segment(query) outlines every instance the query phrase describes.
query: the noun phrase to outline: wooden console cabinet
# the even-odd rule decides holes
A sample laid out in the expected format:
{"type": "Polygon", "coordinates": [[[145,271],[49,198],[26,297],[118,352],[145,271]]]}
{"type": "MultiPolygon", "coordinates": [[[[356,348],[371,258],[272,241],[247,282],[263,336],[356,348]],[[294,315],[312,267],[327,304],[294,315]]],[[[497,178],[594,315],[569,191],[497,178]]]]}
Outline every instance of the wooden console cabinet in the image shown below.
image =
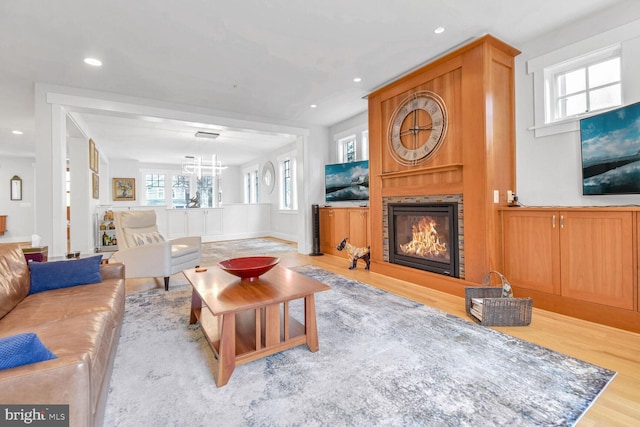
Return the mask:
{"type": "MultiPolygon", "coordinates": [[[[624,327],[616,324],[615,319],[604,319],[617,312],[619,320],[625,318],[626,314],[633,313],[637,322],[638,311],[637,292],[638,242],[635,234],[638,212],[631,208],[511,208],[502,210],[503,244],[503,268],[505,275],[516,289],[522,290],[518,296],[533,296],[535,306],[615,326],[624,327]],[[609,309],[620,309],[624,311],[616,312],[609,309]]],[[[633,322],[633,316],[626,319],[633,322]]]]}
{"type": "Polygon", "coordinates": [[[337,255],[345,255],[337,250],[336,247],[345,237],[349,237],[349,242],[355,246],[362,247],[370,245],[369,211],[366,207],[321,207],[319,210],[320,226],[320,249],[322,253],[337,255]]]}

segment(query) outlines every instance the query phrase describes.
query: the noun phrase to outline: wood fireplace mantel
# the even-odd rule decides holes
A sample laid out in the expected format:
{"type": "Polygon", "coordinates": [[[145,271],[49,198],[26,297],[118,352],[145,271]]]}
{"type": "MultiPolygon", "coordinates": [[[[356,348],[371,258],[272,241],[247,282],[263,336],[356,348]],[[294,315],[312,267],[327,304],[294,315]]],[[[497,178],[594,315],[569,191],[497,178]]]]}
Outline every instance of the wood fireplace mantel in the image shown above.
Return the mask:
{"type": "Polygon", "coordinates": [[[519,51],[491,36],[487,35],[409,74],[369,95],[371,258],[374,271],[462,296],[466,285],[479,283],[489,270],[501,268],[501,242],[499,208],[507,205],[506,191],[515,189],[515,151],[514,58],[519,51]],[[441,194],[462,194],[465,213],[464,226],[466,279],[457,279],[390,264],[383,259],[383,197],[436,195],[441,194]],[[387,146],[389,122],[396,107],[411,93],[423,90],[433,91],[444,100],[449,114],[447,134],[441,146],[433,156],[423,163],[413,166],[405,166],[395,161],[387,146]],[[499,203],[493,203],[496,189],[499,193],[499,203]]]}

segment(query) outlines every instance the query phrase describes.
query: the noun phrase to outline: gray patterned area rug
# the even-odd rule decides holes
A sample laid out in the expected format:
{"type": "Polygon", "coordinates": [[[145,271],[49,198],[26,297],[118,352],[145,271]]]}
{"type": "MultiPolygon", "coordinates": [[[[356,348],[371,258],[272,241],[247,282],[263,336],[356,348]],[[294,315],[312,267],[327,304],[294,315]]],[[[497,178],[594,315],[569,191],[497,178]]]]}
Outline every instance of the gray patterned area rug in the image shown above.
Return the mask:
{"type": "MultiPolygon", "coordinates": [[[[190,285],[173,286],[170,292],[155,290],[127,296],[125,319],[107,402],[105,426],[156,426],[160,425],[219,426],[530,426],[561,426],[574,424],[614,376],[614,372],[543,348],[313,266],[303,266],[296,270],[331,286],[331,290],[316,295],[320,351],[313,353],[301,346],[237,367],[226,386],[217,389],[212,376],[213,356],[197,325],[189,326],[190,285]]],[[[295,317],[302,318],[302,304],[293,304],[291,309],[295,317]]]]}
{"type": "Polygon", "coordinates": [[[262,255],[275,255],[279,253],[293,252],[297,252],[297,245],[284,243],[280,241],[264,238],[256,238],[252,239],[246,239],[226,241],[201,243],[201,265],[213,265],[221,261],[232,258],[262,255]]]}

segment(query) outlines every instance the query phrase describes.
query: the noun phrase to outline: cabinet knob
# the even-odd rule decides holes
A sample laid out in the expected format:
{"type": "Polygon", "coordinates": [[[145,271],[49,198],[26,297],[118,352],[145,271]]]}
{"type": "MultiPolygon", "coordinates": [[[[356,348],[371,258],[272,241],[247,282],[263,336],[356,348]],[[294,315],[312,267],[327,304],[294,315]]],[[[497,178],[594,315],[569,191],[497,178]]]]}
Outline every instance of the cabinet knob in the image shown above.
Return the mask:
{"type": "Polygon", "coordinates": [[[556,215],[553,215],[552,218],[552,228],[555,228],[556,226],[556,215]]]}

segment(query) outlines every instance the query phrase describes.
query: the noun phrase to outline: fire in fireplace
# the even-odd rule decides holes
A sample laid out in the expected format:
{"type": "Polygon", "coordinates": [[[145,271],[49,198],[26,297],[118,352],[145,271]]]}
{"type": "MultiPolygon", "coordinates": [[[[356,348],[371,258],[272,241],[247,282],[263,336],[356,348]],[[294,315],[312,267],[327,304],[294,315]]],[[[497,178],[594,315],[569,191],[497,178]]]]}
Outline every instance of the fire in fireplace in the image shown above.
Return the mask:
{"type": "Polygon", "coordinates": [[[458,226],[458,212],[457,203],[402,203],[388,205],[389,247],[389,262],[454,277],[459,277],[458,226]]]}

